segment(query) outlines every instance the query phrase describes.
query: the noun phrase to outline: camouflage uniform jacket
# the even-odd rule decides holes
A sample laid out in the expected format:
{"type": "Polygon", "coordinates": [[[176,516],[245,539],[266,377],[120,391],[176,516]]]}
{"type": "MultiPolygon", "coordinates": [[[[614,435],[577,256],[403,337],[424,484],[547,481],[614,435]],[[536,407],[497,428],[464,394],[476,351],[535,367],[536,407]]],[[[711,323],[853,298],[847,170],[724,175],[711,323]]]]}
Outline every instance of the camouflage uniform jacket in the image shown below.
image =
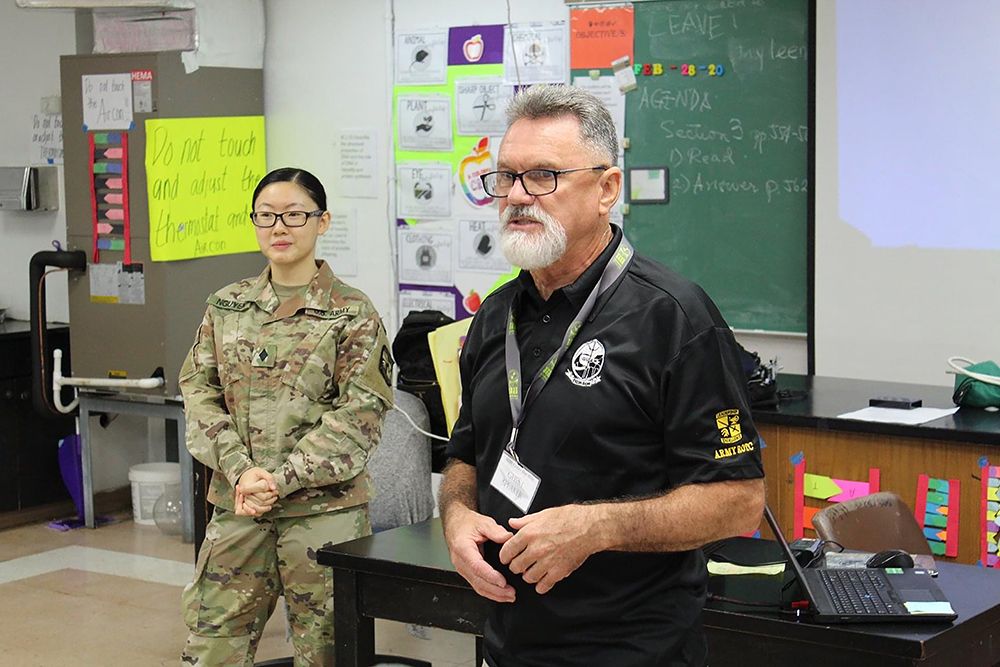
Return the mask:
{"type": "Polygon", "coordinates": [[[213,294],[191,350],[182,367],[179,382],[184,399],[187,424],[187,446],[192,456],[214,470],[207,500],[226,509],[234,509],[234,487],[241,474],[255,465],[275,474],[279,497],[269,516],[301,516],[368,503],[372,484],[364,468],[379,439],[384,413],[392,404],[391,376],[392,362],[383,324],[367,296],[338,280],[323,261],[303,297],[294,297],[281,304],[271,287],[269,266],[256,278],[237,282],[213,294]]]}

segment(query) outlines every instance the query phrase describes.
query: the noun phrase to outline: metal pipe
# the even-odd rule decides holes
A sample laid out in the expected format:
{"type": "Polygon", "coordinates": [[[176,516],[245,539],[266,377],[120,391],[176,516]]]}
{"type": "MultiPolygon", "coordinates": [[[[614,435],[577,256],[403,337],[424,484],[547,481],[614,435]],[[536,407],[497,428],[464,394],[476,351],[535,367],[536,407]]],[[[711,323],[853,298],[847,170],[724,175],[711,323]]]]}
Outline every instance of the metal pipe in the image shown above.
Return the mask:
{"type": "Polygon", "coordinates": [[[37,413],[46,417],[62,416],[60,412],[52,407],[53,403],[47,393],[49,373],[44,371],[44,365],[46,350],[46,328],[47,316],[45,286],[43,279],[46,268],[50,266],[72,270],[85,271],[87,262],[86,252],[80,250],[70,251],[57,250],[36,252],[31,258],[29,265],[30,340],[32,373],[32,405],[37,413]]]}
{"type": "Polygon", "coordinates": [[[53,390],[53,401],[56,408],[60,413],[68,414],[76,408],[79,402],[78,396],[67,406],[62,403],[61,390],[65,386],[101,388],[106,389],[155,389],[161,387],[165,384],[164,378],[158,377],[135,379],[79,378],[68,378],[63,376],[61,367],[62,359],[62,349],[56,348],[53,352],[52,386],[53,390]]]}

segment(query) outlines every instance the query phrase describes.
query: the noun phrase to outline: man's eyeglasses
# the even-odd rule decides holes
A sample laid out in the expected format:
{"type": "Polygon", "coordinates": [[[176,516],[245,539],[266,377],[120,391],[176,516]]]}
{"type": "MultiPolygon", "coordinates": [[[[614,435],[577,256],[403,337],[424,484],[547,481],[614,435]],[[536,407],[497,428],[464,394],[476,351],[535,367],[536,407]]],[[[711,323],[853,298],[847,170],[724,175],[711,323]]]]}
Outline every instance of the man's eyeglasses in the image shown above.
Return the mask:
{"type": "Polygon", "coordinates": [[[322,209],[309,212],[303,211],[287,211],[283,213],[265,212],[256,212],[250,213],[250,217],[253,224],[258,227],[265,228],[269,228],[274,226],[279,219],[287,227],[301,227],[305,225],[310,217],[316,217],[321,216],[324,212],[322,209]]]}
{"type": "Polygon", "coordinates": [[[583,171],[605,171],[610,167],[601,166],[557,170],[547,169],[533,169],[518,173],[507,171],[494,171],[480,176],[484,188],[487,194],[496,198],[505,198],[509,195],[516,181],[520,180],[525,192],[532,196],[540,196],[549,194],[555,191],[557,187],[559,175],[583,171]]]}

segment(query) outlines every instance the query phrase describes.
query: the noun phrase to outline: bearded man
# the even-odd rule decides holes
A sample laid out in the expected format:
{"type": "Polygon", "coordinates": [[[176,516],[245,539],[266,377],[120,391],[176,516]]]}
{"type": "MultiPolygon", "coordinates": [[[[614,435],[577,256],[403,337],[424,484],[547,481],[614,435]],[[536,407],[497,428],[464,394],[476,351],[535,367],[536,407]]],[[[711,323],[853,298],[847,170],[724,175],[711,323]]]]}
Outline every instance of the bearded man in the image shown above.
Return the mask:
{"type": "Polygon", "coordinates": [[[745,382],[732,332],[710,299],[697,285],[637,254],[608,216],[622,188],[616,132],[606,107],[590,93],[566,86],[535,86],[517,95],[508,109],[508,127],[499,151],[498,170],[482,177],[485,190],[499,201],[502,249],[510,262],[522,269],[518,277],[485,299],[470,328],[461,356],[462,408],[451,437],[439,502],[452,563],[477,593],[493,601],[484,636],[486,663],[492,667],[572,665],[632,666],[703,665],[708,660],[700,620],[708,580],[700,545],[755,529],[761,519],[764,497],[758,438],[750,416],[745,382]]]}

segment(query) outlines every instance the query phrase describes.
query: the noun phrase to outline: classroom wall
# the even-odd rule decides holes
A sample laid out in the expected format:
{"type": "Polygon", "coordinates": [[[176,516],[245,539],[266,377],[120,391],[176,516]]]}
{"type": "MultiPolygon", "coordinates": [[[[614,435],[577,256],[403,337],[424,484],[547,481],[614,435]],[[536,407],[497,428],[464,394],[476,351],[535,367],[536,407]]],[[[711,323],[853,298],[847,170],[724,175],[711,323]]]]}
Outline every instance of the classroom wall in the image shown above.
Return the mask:
{"type": "MultiPolygon", "coordinates": [[[[337,157],[334,149],[337,132],[349,127],[375,127],[379,129],[379,182],[385,185],[378,199],[347,198],[343,192],[330,197],[332,201],[354,205],[359,215],[359,256],[363,258],[358,275],[343,278],[368,293],[384,318],[391,334],[398,328],[395,267],[391,229],[394,184],[391,169],[390,105],[392,88],[391,41],[392,25],[404,30],[470,24],[504,23],[508,20],[506,3],[483,3],[473,6],[461,0],[446,0],[430,3],[419,0],[389,0],[360,3],[347,0],[269,0],[266,4],[265,99],[268,139],[268,165],[272,167],[295,163],[313,170],[330,189],[337,157]]],[[[737,336],[746,347],[758,351],[765,360],[777,357],[786,372],[806,372],[806,341],[801,338],[741,333],[737,336]]],[[[510,0],[511,22],[569,19],[569,10],[563,0],[510,0]]]]}
{"type": "MultiPolygon", "coordinates": [[[[29,10],[17,8],[14,0],[0,0],[0,62],[5,63],[0,69],[0,118],[0,166],[25,166],[38,164],[38,158],[32,154],[31,137],[33,115],[41,112],[41,98],[60,95],[59,56],[76,52],[75,17],[73,10],[29,10]]],[[[0,211],[0,268],[0,307],[7,306],[7,317],[27,319],[29,311],[29,262],[31,255],[40,250],[52,250],[53,239],[65,244],[66,226],[63,193],[62,167],[59,168],[60,209],[48,212],[22,212],[0,211]]],[[[49,320],[68,321],[66,274],[62,272],[49,276],[46,282],[49,320]]]]}
{"type": "Polygon", "coordinates": [[[266,35],[264,65],[264,90],[268,167],[299,166],[317,175],[328,192],[328,207],[346,205],[356,209],[358,222],[357,246],[358,275],[349,275],[332,267],[346,282],[365,291],[385,320],[389,332],[395,331],[394,265],[389,222],[389,194],[393,188],[389,179],[389,100],[391,96],[390,59],[391,28],[388,3],[381,0],[270,0],[265,3],[266,35]],[[376,198],[356,198],[349,192],[337,192],[334,186],[339,132],[349,128],[365,128],[377,131],[378,183],[383,184],[376,198]]]}
{"type": "MultiPolygon", "coordinates": [[[[967,172],[976,155],[985,154],[991,164],[995,159],[995,118],[990,108],[970,107],[968,96],[942,95],[943,78],[968,74],[972,86],[996,87],[996,76],[988,71],[968,73],[966,65],[958,65],[959,72],[925,71],[926,87],[900,87],[893,75],[891,57],[873,63],[884,75],[883,99],[856,100],[838,93],[838,76],[850,75],[838,69],[837,3],[822,1],[818,3],[816,131],[816,370],[819,375],[945,385],[953,385],[953,377],[945,374],[947,357],[957,355],[979,360],[1000,358],[1000,250],[971,247],[959,249],[877,246],[869,237],[845,221],[839,175],[853,166],[841,164],[841,151],[847,150],[838,131],[838,119],[862,109],[850,105],[898,104],[900,99],[912,100],[914,113],[923,113],[927,107],[943,107],[942,116],[924,125],[911,138],[924,156],[938,164],[936,179],[917,182],[907,196],[927,201],[929,206],[961,209],[963,194],[983,176],[967,172]],[[943,141],[963,158],[954,162],[933,147],[943,141]],[[979,131],[961,132],[971,125],[979,131]]],[[[912,55],[936,64],[980,62],[966,47],[983,35],[995,35],[1000,25],[1000,11],[989,0],[961,0],[960,5],[975,12],[979,22],[952,18],[950,6],[941,6],[949,20],[933,21],[933,40],[912,48],[912,55]]],[[[904,176],[917,167],[892,154],[874,156],[874,178],[904,176]]],[[[995,201],[979,214],[987,230],[997,230],[995,201]]],[[[884,39],[897,41],[907,36],[886,29],[884,39]]],[[[996,189],[996,178],[988,175],[985,186],[996,189]]],[[[935,223],[947,227],[951,222],[945,218],[935,223]]],[[[889,119],[885,131],[897,123],[889,119]]],[[[901,224],[920,224],[906,219],[901,224]]]]}

